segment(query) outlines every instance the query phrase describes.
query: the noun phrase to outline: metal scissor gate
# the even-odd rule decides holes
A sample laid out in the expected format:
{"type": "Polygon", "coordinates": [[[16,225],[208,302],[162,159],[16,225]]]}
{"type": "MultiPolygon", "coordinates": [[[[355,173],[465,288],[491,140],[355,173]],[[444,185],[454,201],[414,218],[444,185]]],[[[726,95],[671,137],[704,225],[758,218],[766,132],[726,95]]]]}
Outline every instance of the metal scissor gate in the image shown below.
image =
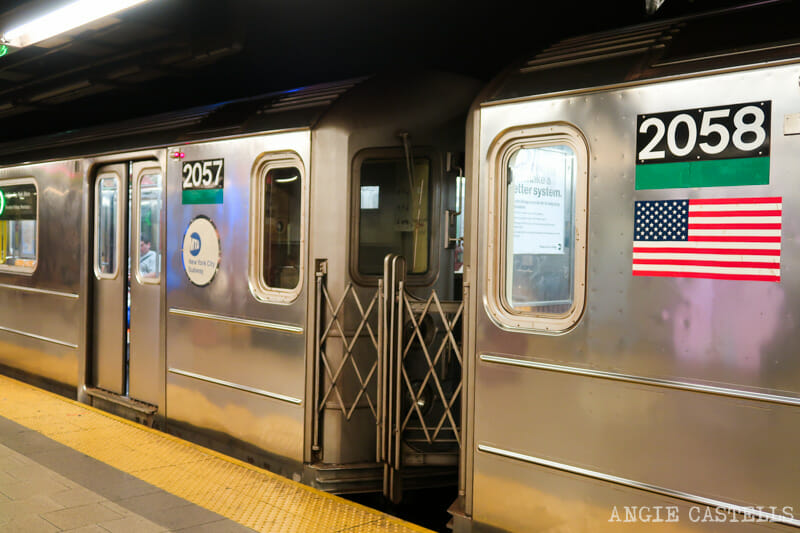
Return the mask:
{"type": "Polygon", "coordinates": [[[324,266],[318,270],[316,288],[316,353],[313,379],[315,384],[312,450],[324,463],[325,434],[324,425],[332,410],[338,412],[338,423],[349,439],[375,439],[374,455],[367,460],[383,466],[383,492],[394,501],[400,501],[404,479],[408,485],[455,482],[462,441],[461,410],[463,355],[461,328],[465,301],[442,301],[434,290],[422,299],[407,291],[405,259],[392,253],[385,258],[383,278],[379,280],[377,289],[364,289],[349,282],[338,298],[332,298],[327,286],[324,266]]]}

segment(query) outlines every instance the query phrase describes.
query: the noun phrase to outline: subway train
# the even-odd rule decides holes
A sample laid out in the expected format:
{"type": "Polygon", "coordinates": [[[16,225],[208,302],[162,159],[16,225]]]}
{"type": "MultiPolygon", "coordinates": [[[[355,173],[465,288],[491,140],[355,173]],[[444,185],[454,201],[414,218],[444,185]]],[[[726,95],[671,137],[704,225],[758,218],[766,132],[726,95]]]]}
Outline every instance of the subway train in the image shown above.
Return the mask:
{"type": "Polygon", "coordinates": [[[671,531],[788,530],[800,527],[800,359],[797,355],[800,280],[791,269],[800,262],[800,199],[794,181],[800,171],[800,35],[797,24],[795,3],[766,3],[566,39],[501,73],[487,85],[451,73],[407,72],[349,80],[0,145],[0,363],[3,371],[223,451],[339,495],[381,491],[393,502],[417,487],[458,486],[450,523],[455,531],[598,531],[661,526],[671,531]]]}

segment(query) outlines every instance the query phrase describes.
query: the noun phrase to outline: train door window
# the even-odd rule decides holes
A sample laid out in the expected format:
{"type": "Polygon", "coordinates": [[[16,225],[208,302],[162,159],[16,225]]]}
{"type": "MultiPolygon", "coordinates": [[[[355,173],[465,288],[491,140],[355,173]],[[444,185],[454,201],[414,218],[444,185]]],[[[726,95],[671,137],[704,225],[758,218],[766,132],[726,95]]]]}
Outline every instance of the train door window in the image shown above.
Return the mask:
{"type": "Polygon", "coordinates": [[[32,179],[17,179],[0,182],[0,270],[19,273],[30,273],[34,271],[37,263],[38,241],[37,231],[38,209],[38,196],[36,184],[32,179]]]}
{"type": "Polygon", "coordinates": [[[287,303],[295,299],[301,290],[303,269],[304,217],[304,182],[301,160],[294,154],[270,154],[256,165],[257,171],[251,189],[254,200],[251,215],[252,234],[250,268],[251,285],[257,298],[276,303],[287,303]]]}
{"type": "Polygon", "coordinates": [[[456,206],[458,214],[455,219],[455,229],[456,241],[454,249],[454,272],[457,274],[463,274],[464,235],[465,206],[466,196],[466,177],[462,176],[456,176],[456,206]]]}
{"type": "Polygon", "coordinates": [[[498,320],[509,326],[552,331],[563,331],[576,322],[583,310],[585,287],[585,257],[587,166],[586,144],[578,132],[566,126],[557,126],[532,131],[526,130],[507,133],[495,155],[497,179],[493,188],[495,208],[493,241],[499,253],[490,269],[490,283],[496,304],[492,310],[498,320]]]}
{"type": "MultiPolygon", "coordinates": [[[[410,171],[404,157],[391,150],[393,157],[381,157],[382,153],[371,153],[357,157],[354,166],[356,182],[354,201],[357,215],[357,242],[355,263],[358,277],[382,275],[385,255],[391,253],[404,256],[409,274],[424,275],[430,271],[431,228],[430,217],[432,190],[431,158],[425,157],[414,158],[410,171]]],[[[388,156],[390,151],[383,151],[388,156]]]]}
{"type": "Polygon", "coordinates": [[[95,195],[96,201],[95,210],[96,214],[95,241],[95,273],[98,278],[114,278],[117,274],[119,259],[120,226],[119,213],[120,191],[120,178],[114,174],[100,175],[96,183],[97,190],[95,195]]]}
{"type": "Polygon", "coordinates": [[[161,229],[160,217],[162,200],[161,195],[161,184],[162,176],[158,173],[150,173],[144,172],[139,178],[138,186],[139,200],[139,240],[137,258],[137,272],[139,280],[144,283],[158,284],[161,270],[162,248],[160,239],[161,229]]]}

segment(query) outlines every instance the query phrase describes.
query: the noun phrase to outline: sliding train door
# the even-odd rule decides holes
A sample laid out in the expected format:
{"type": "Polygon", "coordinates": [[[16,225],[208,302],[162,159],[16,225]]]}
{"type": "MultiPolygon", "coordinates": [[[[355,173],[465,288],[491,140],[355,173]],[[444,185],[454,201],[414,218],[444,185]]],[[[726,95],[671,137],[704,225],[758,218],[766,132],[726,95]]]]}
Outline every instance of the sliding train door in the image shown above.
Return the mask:
{"type": "Polygon", "coordinates": [[[94,242],[92,255],[93,315],[91,363],[92,369],[92,384],[97,388],[121,395],[126,394],[127,326],[127,283],[128,206],[129,170],[127,162],[103,166],[97,171],[94,183],[94,242]]]}
{"type": "Polygon", "coordinates": [[[162,202],[164,182],[160,167],[154,162],[133,162],[131,194],[132,219],[130,251],[130,352],[128,379],[130,397],[154,405],[158,405],[163,385],[163,369],[159,375],[162,339],[161,328],[162,321],[161,296],[162,261],[162,235],[164,215],[162,202]]]}
{"type": "Polygon", "coordinates": [[[118,162],[100,167],[94,175],[94,209],[92,263],[93,308],[91,365],[92,369],[92,384],[95,388],[155,405],[158,404],[163,380],[158,373],[161,348],[161,252],[163,211],[162,207],[163,179],[161,170],[156,162],[118,162]]]}

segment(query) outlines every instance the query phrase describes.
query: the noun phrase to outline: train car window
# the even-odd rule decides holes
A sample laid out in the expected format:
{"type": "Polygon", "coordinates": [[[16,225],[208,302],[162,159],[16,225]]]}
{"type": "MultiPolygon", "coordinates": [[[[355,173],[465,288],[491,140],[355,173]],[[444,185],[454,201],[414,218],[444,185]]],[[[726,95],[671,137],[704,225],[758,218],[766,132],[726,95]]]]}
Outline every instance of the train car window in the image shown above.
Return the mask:
{"type": "Polygon", "coordinates": [[[379,275],[383,273],[383,264],[386,254],[395,253],[405,257],[409,274],[423,274],[428,272],[431,234],[430,225],[431,185],[431,161],[427,158],[415,158],[411,175],[403,158],[370,158],[361,160],[357,198],[358,226],[358,273],[365,275],[379,275]]]}
{"type": "Polygon", "coordinates": [[[34,271],[37,264],[38,242],[38,196],[36,184],[32,179],[0,181],[0,270],[18,273],[30,273],[34,271]]]}
{"type": "Polygon", "coordinates": [[[497,166],[493,201],[500,218],[493,221],[493,235],[499,255],[490,268],[490,282],[496,302],[492,310],[498,320],[512,327],[551,331],[563,331],[576,322],[582,313],[585,296],[585,244],[586,226],[587,152],[585,142],[577,131],[567,126],[542,128],[542,135],[535,135],[539,129],[506,132],[494,152],[497,166]]]}
{"type": "Polygon", "coordinates": [[[507,272],[505,283],[505,301],[514,311],[562,313],[569,309],[573,304],[574,249],[571,237],[574,207],[575,152],[566,144],[540,147],[524,147],[514,150],[507,162],[505,261],[507,272]]]}
{"type": "Polygon", "coordinates": [[[157,173],[143,173],[139,178],[139,237],[137,271],[141,282],[155,284],[159,283],[161,268],[162,249],[160,237],[161,233],[161,222],[160,218],[162,203],[162,176],[157,173]]]}
{"type": "Polygon", "coordinates": [[[304,181],[301,161],[295,154],[268,154],[264,162],[256,165],[257,171],[252,190],[254,200],[251,215],[251,225],[253,237],[251,244],[251,286],[257,298],[274,303],[287,303],[295,299],[301,290],[304,234],[304,181]]]}
{"type": "Polygon", "coordinates": [[[265,176],[264,195],[264,217],[262,274],[265,284],[269,287],[283,289],[293,289],[299,284],[300,250],[300,215],[302,199],[302,190],[299,170],[293,166],[286,168],[270,168],[265,176]]]}
{"type": "Polygon", "coordinates": [[[120,180],[115,174],[109,174],[104,176],[100,176],[96,183],[95,206],[96,217],[95,222],[95,273],[98,278],[113,278],[117,276],[120,234],[119,223],[120,180]]]}
{"type": "Polygon", "coordinates": [[[454,256],[454,273],[459,274],[463,274],[464,237],[465,233],[464,223],[465,217],[466,183],[466,177],[462,176],[456,176],[456,204],[458,211],[455,221],[455,236],[458,239],[453,250],[454,256]]]}

